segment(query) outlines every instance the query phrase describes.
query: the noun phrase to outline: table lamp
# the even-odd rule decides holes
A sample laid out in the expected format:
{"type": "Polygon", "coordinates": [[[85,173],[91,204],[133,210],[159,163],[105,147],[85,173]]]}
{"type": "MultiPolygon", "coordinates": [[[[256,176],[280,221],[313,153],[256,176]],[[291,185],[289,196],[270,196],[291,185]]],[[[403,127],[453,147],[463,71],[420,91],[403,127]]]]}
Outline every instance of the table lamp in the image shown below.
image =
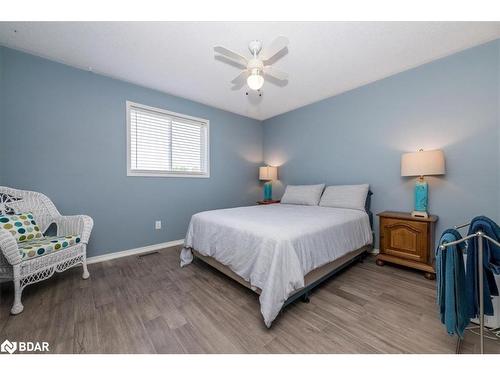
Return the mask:
{"type": "Polygon", "coordinates": [[[264,185],[264,199],[265,201],[272,200],[272,182],[273,180],[277,180],[277,167],[269,166],[262,166],[264,167],[259,167],[259,179],[267,182],[264,185]]]}
{"type": "Polygon", "coordinates": [[[428,185],[423,176],[434,175],[441,175],[445,174],[445,160],[442,150],[423,151],[421,148],[418,152],[406,153],[401,156],[401,176],[419,176],[415,186],[415,208],[411,215],[415,217],[422,217],[427,218],[428,216],[427,210],[428,206],[428,185]]]}

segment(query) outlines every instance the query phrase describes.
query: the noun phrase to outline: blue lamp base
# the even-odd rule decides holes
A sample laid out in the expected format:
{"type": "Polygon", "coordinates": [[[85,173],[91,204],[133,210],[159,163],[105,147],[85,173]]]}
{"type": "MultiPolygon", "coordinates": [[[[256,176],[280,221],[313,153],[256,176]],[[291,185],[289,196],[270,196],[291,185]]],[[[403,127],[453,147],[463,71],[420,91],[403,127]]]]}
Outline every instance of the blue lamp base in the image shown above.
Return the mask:
{"type": "Polygon", "coordinates": [[[270,200],[272,200],[272,183],[273,182],[269,181],[264,184],[264,199],[265,201],[270,200]]]}
{"type": "Polygon", "coordinates": [[[412,212],[412,216],[417,217],[423,217],[428,218],[427,208],[428,210],[428,185],[426,181],[422,177],[417,180],[415,187],[415,210],[412,212]]]}

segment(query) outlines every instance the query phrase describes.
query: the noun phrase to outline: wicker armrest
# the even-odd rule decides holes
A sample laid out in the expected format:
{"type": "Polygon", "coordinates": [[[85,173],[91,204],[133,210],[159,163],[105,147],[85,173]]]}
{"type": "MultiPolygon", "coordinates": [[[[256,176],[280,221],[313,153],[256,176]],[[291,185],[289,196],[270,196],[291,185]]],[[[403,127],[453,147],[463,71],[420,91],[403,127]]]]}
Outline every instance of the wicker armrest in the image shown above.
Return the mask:
{"type": "Polygon", "coordinates": [[[6,259],[11,265],[19,264],[22,260],[15,237],[8,231],[4,229],[0,229],[0,249],[3,255],[6,259]]]}
{"type": "Polygon", "coordinates": [[[72,216],[60,216],[55,220],[57,227],[57,236],[80,235],[82,243],[87,244],[93,227],[93,219],[86,215],[74,215],[72,216]]]}

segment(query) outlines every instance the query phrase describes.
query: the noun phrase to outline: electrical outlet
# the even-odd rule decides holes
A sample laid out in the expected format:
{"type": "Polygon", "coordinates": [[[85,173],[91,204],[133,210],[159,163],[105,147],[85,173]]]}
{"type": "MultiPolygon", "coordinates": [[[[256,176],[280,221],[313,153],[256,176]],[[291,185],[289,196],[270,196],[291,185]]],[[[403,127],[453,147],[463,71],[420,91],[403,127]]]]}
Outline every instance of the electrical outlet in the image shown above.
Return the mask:
{"type": "Polygon", "coordinates": [[[155,230],[158,230],[162,228],[162,224],[161,220],[157,220],[159,221],[155,221],[155,230]]]}

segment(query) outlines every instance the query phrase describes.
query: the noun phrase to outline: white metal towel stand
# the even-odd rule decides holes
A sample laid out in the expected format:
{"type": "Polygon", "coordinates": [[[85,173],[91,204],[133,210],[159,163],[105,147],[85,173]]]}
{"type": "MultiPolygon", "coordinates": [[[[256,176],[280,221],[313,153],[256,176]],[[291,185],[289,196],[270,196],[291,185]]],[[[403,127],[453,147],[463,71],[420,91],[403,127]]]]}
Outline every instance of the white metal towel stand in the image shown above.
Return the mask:
{"type": "MultiPolygon", "coordinates": [[[[484,354],[484,305],[483,282],[484,284],[483,275],[483,248],[484,240],[487,240],[500,247],[500,243],[488,236],[483,231],[478,231],[459,240],[440,245],[440,249],[443,250],[450,246],[456,245],[475,237],[478,245],[477,257],[478,271],[478,284],[479,304],[480,312],[479,310],[480,342],[480,350],[481,354],[484,354]]],[[[456,348],[457,355],[460,351],[461,343],[462,340],[459,336],[457,343],[457,350],[456,348]]],[[[458,226],[454,229],[458,229],[471,225],[469,223],[458,226]]]]}

